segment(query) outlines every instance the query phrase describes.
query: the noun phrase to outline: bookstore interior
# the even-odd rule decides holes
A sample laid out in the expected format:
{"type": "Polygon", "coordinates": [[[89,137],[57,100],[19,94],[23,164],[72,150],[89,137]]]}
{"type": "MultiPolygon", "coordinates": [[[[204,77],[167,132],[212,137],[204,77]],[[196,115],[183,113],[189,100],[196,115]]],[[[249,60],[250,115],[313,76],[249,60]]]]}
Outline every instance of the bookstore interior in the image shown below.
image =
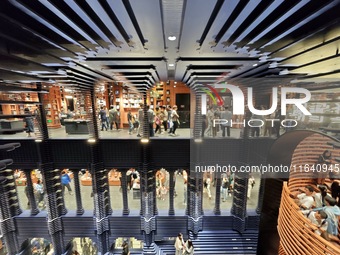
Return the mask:
{"type": "MultiPolygon", "coordinates": [[[[0,107],[0,133],[9,135],[24,131],[25,126],[24,121],[25,113],[25,109],[29,109],[30,114],[39,115],[37,106],[42,104],[45,111],[47,126],[50,130],[64,128],[67,134],[88,134],[88,129],[87,124],[90,118],[87,113],[92,107],[91,98],[87,97],[82,91],[75,91],[71,89],[56,85],[43,85],[42,101],[40,100],[35,85],[27,85],[24,92],[16,91],[0,91],[0,98],[1,102],[0,107]],[[32,92],[28,92],[30,88],[32,92]]],[[[118,111],[119,119],[119,128],[128,128],[127,114],[129,110],[135,118],[143,100],[141,94],[124,85],[123,83],[118,82],[116,83],[103,83],[97,86],[95,93],[95,109],[98,114],[102,106],[108,111],[112,105],[118,111]]],[[[179,111],[183,111],[182,117],[189,117],[188,111],[190,108],[190,90],[186,85],[172,81],[168,81],[159,83],[147,92],[147,102],[154,110],[158,106],[179,104],[179,111]],[[184,96],[186,101],[182,101],[184,96]]],[[[183,125],[189,125],[189,120],[184,120],[183,125]]]]}

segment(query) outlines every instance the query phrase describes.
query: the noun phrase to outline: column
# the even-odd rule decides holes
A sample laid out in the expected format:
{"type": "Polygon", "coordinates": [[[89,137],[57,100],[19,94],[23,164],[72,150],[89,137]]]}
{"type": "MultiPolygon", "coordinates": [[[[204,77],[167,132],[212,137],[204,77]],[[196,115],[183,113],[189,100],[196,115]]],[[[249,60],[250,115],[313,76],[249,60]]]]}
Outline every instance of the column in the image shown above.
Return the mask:
{"type": "MultiPolygon", "coordinates": [[[[110,245],[109,239],[110,231],[110,225],[108,216],[112,213],[110,202],[109,186],[108,179],[108,174],[103,165],[102,158],[102,154],[101,147],[96,143],[90,143],[91,159],[90,172],[92,176],[92,182],[94,205],[94,218],[96,226],[97,241],[98,247],[98,253],[103,254],[109,251],[110,245]]],[[[98,123],[96,113],[96,105],[95,84],[90,90],[86,92],[86,100],[90,101],[91,106],[88,112],[89,113],[88,118],[92,121],[89,123],[90,137],[95,140],[99,140],[98,123]]]]}
{"type": "Polygon", "coordinates": [[[108,182],[107,173],[103,168],[103,163],[98,163],[96,164],[92,164],[91,167],[92,182],[94,195],[95,213],[95,221],[97,234],[98,246],[98,251],[104,254],[109,251],[110,243],[109,241],[110,225],[108,216],[110,211],[108,202],[106,201],[108,196],[107,191],[108,182]]]}
{"type": "MultiPolygon", "coordinates": [[[[46,194],[47,200],[48,230],[51,237],[51,241],[53,245],[55,254],[61,254],[65,252],[64,246],[63,231],[63,226],[62,222],[61,215],[66,214],[67,211],[65,207],[64,201],[61,190],[60,170],[54,169],[53,162],[53,158],[51,146],[49,142],[49,137],[47,125],[46,112],[43,106],[43,104],[39,104],[38,109],[39,113],[37,117],[40,124],[39,127],[40,133],[39,137],[42,141],[37,143],[37,151],[38,151],[40,167],[39,167],[43,177],[44,182],[43,183],[46,194]]],[[[38,92],[39,102],[43,103],[43,94],[38,92]]],[[[42,84],[37,82],[37,89],[42,91],[42,84]]]]}
{"type": "Polygon", "coordinates": [[[214,211],[213,209],[215,215],[221,215],[221,207],[220,209],[221,201],[221,174],[220,172],[216,172],[215,175],[215,179],[214,181],[216,190],[215,191],[215,204],[214,211]]]}
{"type": "Polygon", "coordinates": [[[233,229],[241,233],[245,232],[245,227],[247,211],[247,198],[248,178],[247,174],[241,173],[236,173],[234,179],[233,204],[232,203],[231,214],[234,216],[233,221],[233,229]]]}
{"type": "Polygon", "coordinates": [[[66,210],[63,197],[61,190],[61,186],[60,175],[61,171],[58,169],[53,169],[53,163],[45,163],[40,165],[40,169],[44,179],[44,186],[46,194],[47,200],[47,204],[48,228],[52,243],[54,248],[55,254],[61,254],[65,252],[64,246],[63,231],[63,227],[62,220],[61,216],[65,214],[66,210]]]}
{"type": "Polygon", "coordinates": [[[6,177],[0,175],[0,224],[1,232],[4,238],[8,254],[9,255],[16,255],[19,251],[19,245],[16,232],[15,222],[10,207],[12,203],[10,199],[10,187],[8,187],[8,181],[6,177]]]}
{"type": "Polygon", "coordinates": [[[105,205],[107,209],[107,215],[111,215],[113,211],[112,211],[110,195],[110,189],[109,180],[109,176],[108,178],[109,171],[108,169],[104,169],[103,172],[104,176],[105,174],[106,182],[106,192],[104,193],[105,197],[106,205],[105,205]]]}
{"type": "Polygon", "coordinates": [[[83,215],[84,211],[84,209],[82,203],[81,192],[80,188],[79,173],[79,169],[72,169],[71,171],[73,172],[74,180],[74,185],[76,200],[77,207],[76,214],[79,215],[83,215]]]}
{"type": "Polygon", "coordinates": [[[142,163],[140,165],[141,188],[141,228],[143,232],[145,245],[144,251],[148,250],[149,254],[155,254],[156,251],[152,252],[152,246],[154,243],[154,239],[156,228],[156,221],[155,216],[158,213],[156,203],[156,192],[155,173],[154,169],[150,160],[150,148],[148,143],[142,145],[141,158],[142,163]]]}
{"type": "Polygon", "coordinates": [[[265,179],[263,178],[261,178],[260,183],[258,198],[258,202],[257,206],[256,211],[257,214],[261,214],[262,208],[264,197],[265,183],[265,179]]]}
{"type": "Polygon", "coordinates": [[[175,215],[174,204],[174,197],[175,179],[175,171],[173,170],[169,171],[169,210],[168,215],[175,215]]]}
{"type": "MultiPolygon", "coordinates": [[[[233,202],[231,210],[231,214],[233,215],[233,229],[241,233],[245,231],[246,226],[247,206],[247,199],[248,179],[249,173],[243,173],[240,172],[236,173],[235,172],[234,181],[233,202]]],[[[247,164],[249,161],[249,142],[250,144],[249,135],[250,129],[247,124],[244,129],[243,136],[243,141],[239,157],[239,162],[245,162],[243,164],[247,164]]],[[[246,122],[250,119],[251,115],[250,110],[246,109],[244,117],[246,122]]]]}
{"type": "Polygon", "coordinates": [[[24,172],[26,177],[26,182],[25,193],[28,199],[28,201],[31,211],[31,215],[37,215],[39,212],[39,210],[37,206],[34,194],[34,190],[32,181],[31,176],[31,170],[29,169],[23,169],[24,172]]]}
{"type": "Polygon", "coordinates": [[[121,187],[122,191],[123,207],[123,215],[129,215],[130,209],[129,211],[128,202],[128,194],[127,179],[127,175],[126,177],[127,170],[121,170],[121,187]]]}
{"type": "Polygon", "coordinates": [[[193,234],[196,234],[203,229],[203,221],[202,217],[203,215],[202,202],[203,186],[202,173],[191,170],[189,175],[188,178],[188,200],[187,204],[188,214],[190,216],[188,220],[188,230],[192,231],[193,234]]]}
{"type": "Polygon", "coordinates": [[[188,175],[188,184],[187,189],[188,193],[187,200],[187,213],[189,217],[188,222],[188,230],[192,231],[193,234],[196,234],[203,229],[203,205],[203,176],[201,172],[195,172],[195,165],[201,165],[201,154],[202,146],[201,139],[203,130],[202,129],[202,103],[201,92],[197,90],[195,93],[195,109],[194,122],[193,139],[189,142],[191,143],[190,148],[190,169],[188,175]]]}

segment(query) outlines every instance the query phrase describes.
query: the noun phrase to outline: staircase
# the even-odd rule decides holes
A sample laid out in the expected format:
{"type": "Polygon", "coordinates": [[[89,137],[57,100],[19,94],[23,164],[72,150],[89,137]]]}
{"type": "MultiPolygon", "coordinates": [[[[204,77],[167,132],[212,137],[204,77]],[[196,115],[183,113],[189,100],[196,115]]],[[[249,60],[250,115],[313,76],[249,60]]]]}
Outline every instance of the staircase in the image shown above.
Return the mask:
{"type": "MultiPolygon", "coordinates": [[[[240,254],[245,255],[256,254],[258,234],[258,231],[254,230],[248,230],[241,234],[235,231],[231,230],[224,230],[222,231],[206,231],[200,232],[197,236],[193,241],[195,254],[210,254],[214,255],[219,254],[240,254]]],[[[160,255],[175,255],[174,240],[167,240],[165,241],[159,241],[155,243],[159,246],[160,255]]]]}

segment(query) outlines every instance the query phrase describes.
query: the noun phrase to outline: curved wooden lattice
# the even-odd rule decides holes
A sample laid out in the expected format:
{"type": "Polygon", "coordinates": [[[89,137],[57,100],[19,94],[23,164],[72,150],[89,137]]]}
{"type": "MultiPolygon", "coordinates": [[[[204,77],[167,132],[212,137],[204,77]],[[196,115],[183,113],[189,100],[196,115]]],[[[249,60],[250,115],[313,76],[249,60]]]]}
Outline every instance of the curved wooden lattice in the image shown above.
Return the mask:
{"type": "Polygon", "coordinates": [[[323,254],[336,255],[340,254],[340,249],[332,243],[327,241],[320,236],[315,234],[316,227],[306,218],[303,215],[300,211],[298,206],[290,196],[289,197],[290,191],[285,181],[283,189],[278,221],[278,230],[280,238],[280,244],[282,247],[283,251],[279,250],[279,254],[296,255],[301,254],[318,255],[323,254]]]}
{"type": "MultiPolygon", "coordinates": [[[[293,192],[297,191],[298,189],[307,185],[311,185],[317,190],[315,179],[318,175],[318,171],[312,170],[318,160],[319,156],[326,150],[332,150],[332,164],[339,164],[334,159],[340,156],[340,150],[327,143],[334,142],[331,138],[319,134],[315,134],[303,140],[296,148],[292,157],[290,173],[289,183],[284,183],[282,194],[278,223],[278,230],[280,238],[280,245],[278,255],[316,254],[328,254],[333,255],[340,254],[340,248],[313,232],[316,228],[300,211],[299,207],[289,195],[293,192]]],[[[326,178],[326,182],[330,182],[329,179],[326,178]]],[[[329,172],[325,175],[328,176],[329,172]]]]}

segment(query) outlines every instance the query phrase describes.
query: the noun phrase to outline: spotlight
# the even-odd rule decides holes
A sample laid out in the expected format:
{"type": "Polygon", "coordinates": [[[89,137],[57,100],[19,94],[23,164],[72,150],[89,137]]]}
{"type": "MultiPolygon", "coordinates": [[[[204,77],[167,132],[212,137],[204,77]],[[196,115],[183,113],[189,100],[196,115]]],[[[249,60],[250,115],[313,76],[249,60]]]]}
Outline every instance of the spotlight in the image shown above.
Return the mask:
{"type": "Polygon", "coordinates": [[[141,141],[141,143],[145,143],[143,144],[149,143],[149,139],[147,138],[142,138],[141,141]]]}
{"type": "Polygon", "coordinates": [[[89,142],[87,143],[95,143],[96,141],[97,140],[93,138],[89,138],[87,141],[89,142]]]}

